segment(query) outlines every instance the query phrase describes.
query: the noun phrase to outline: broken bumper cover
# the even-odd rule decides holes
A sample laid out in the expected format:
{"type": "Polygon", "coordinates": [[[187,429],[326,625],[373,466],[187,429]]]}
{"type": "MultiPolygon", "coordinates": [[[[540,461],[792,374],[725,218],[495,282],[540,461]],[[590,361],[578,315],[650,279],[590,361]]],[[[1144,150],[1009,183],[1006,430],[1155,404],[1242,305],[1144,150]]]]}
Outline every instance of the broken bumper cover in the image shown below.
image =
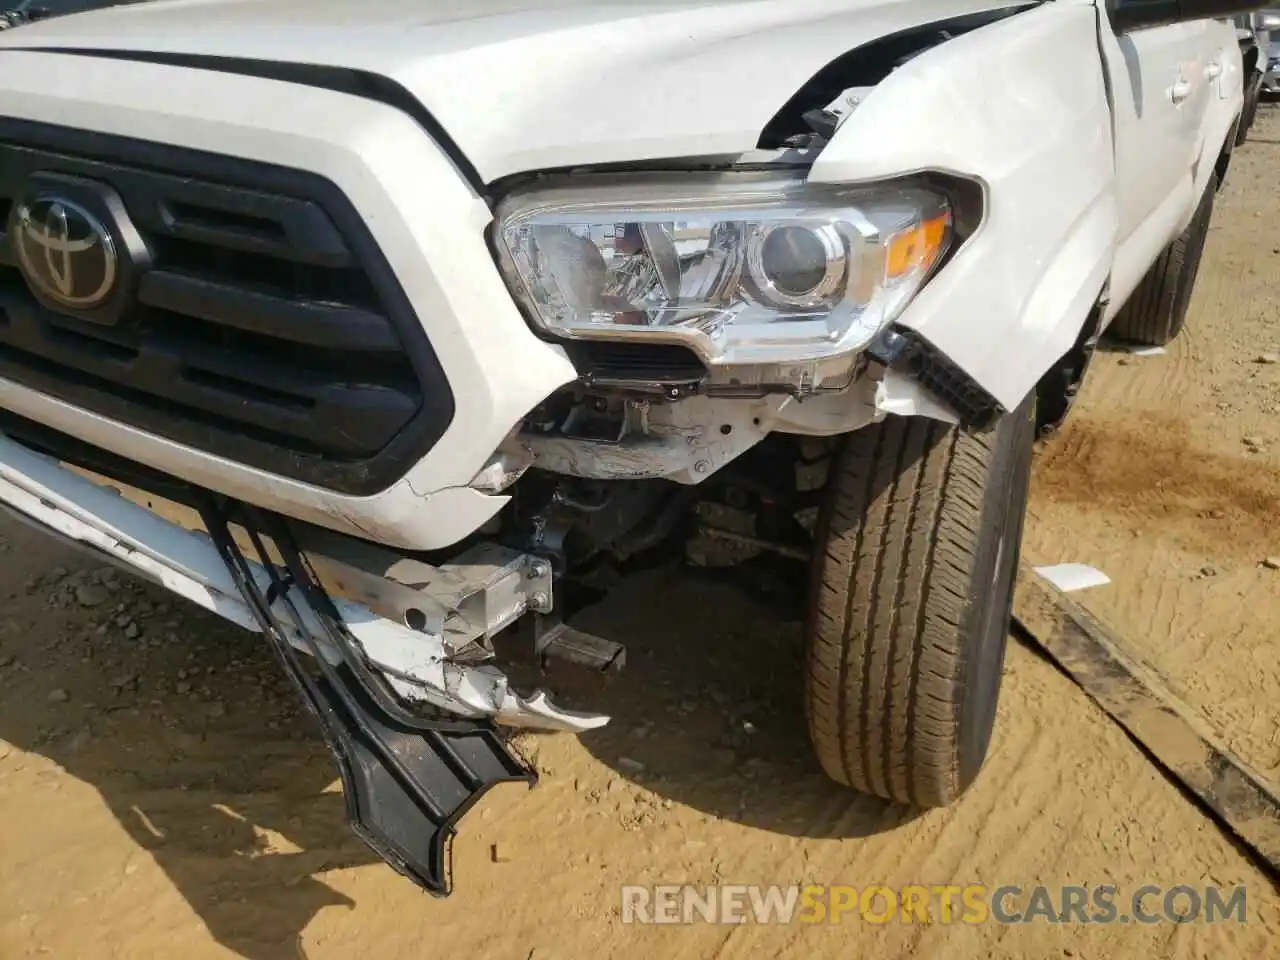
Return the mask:
{"type": "Polygon", "coordinates": [[[447,894],[450,888],[449,846],[457,821],[493,784],[524,780],[531,784],[536,777],[508,749],[489,722],[420,716],[406,709],[365,662],[336,607],[317,584],[283,520],[212,497],[202,511],[211,538],[246,603],[298,693],[320,723],[325,739],[339,766],[349,820],[355,832],[388,864],[432,893],[447,894]],[[290,638],[290,626],[273,611],[287,609],[294,624],[305,622],[298,604],[305,603],[319,623],[323,634],[297,631],[312,658],[307,664],[290,638]],[[271,583],[264,591],[250,562],[232,535],[230,521],[240,520],[271,583]],[[267,528],[282,566],[273,560],[259,527],[267,528]],[[333,650],[340,654],[336,664],[329,661],[333,650]]]}
{"type": "Polygon", "coordinates": [[[505,675],[492,666],[454,660],[453,655],[484,656],[488,637],[533,609],[550,608],[550,567],[538,559],[492,546],[479,563],[434,567],[407,561],[429,572],[428,589],[414,589],[391,577],[380,578],[350,557],[335,558],[299,546],[289,520],[194,490],[205,530],[189,530],[53,459],[0,435],[0,507],[52,534],[85,547],[246,628],[263,633],[306,704],[317,717],[339,764],[352,828],[390,865],[433,893],[449,893],[449,844],[457,820],[492,784],[535,777],[507,748],[494,723],[578,732],[605,724],[607,717],[560,710],[540,691],[525,699],[509,688],[505,675]],[[322,581],[345,585],[384,609],[414,609],[413,628],[350,599],[331,596],[322,581]]]}
{"type": "MultiPolygon", "coordinates": [[[[497,632],[529,610],[528,594],[543,593],[550,604],[550,577],[522,578],[523,587],[501,582],[495,585],[506,590],[500,611],[484,610],[483,604],[494,601],[493,590],[467,590],[457,565],[434,568],[417,565],[438,575],[439,590],[431,597],[420,591],[404,599],[405,585],[358,566],[359,560],[304,551],[326,587],[337,581],[346,590],[361,591],[386,612],[398,611],[407,603],[421,609],[424,621],[412,628],[360,603],[337,596],[332,601],[339,620],[366,662],[387,675],[399,697],[463,717],[492,719],[515,726],[580,732],[603,725],[608,717],[558,710],[542,692],[525,699],[510,689],[503,674],[494,667],[450,659],[470,631],[497,632]],[[481,616],[485,623],[467,629],[481,616]]],[[[252,631],[262,628],[210,536],[168,520],[49,458],[0,435],[0,504],[51,533],[97,550],[109,559],[252,631]]],[[[294,646],[311,653],[303,635],[322,637],[320,649],[334,663],[340,655],[326,639],[317,614],[306,602],[289,609],[274,609],[294,646]]],[[[263,591],[270,586],[270,572],[256,560],[249,561],[254,581],[263,591]]],[[[507,550],[500,556],[516,567],[530,568],[539,560],[507,550]]],[[[490,559],[485,570],[497,567],[490,559]]]]}

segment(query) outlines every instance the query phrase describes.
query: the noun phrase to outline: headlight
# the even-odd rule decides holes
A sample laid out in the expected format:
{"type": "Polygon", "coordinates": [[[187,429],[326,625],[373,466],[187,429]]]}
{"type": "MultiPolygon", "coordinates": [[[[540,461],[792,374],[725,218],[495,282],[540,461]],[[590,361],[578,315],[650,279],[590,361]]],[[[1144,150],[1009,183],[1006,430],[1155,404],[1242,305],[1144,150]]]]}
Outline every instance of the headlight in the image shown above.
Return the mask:
{"type": "Polygon", "coordinates": [[[832,187],[787,180],[723,176],[605,183],[534,191],[509,198],[498,211],[497,250],[508,280],[537,325],[554,336],[685,343],[712,366],[777,365],[850,358],[867,346],[919,290],[952,241],[952,221],[947,197],[933,188],[908,182],[866,187],[832,187]]]}

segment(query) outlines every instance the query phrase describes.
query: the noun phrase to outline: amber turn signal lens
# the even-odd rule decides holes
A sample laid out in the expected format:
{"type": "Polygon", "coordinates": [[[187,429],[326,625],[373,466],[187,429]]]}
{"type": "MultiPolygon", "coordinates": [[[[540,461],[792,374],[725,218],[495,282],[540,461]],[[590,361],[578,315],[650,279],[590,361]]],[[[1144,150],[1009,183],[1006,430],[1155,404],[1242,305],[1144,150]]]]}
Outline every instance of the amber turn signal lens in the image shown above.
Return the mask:
{"type": "Polygon", "coordinates": [[[945,250],[950,236],[951,220],[949,213],[942,213],[892,237],[886,248],[886,274],[890,279],[902,276],[917,270],[927,270],[935,264],[945,250]]]}

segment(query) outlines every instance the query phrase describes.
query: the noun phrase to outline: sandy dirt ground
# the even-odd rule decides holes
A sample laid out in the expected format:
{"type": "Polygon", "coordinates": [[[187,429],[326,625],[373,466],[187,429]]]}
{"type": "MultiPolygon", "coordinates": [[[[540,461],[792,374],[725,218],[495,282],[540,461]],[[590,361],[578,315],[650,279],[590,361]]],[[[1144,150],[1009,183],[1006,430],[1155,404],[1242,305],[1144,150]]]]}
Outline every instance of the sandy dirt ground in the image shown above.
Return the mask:
{"type": "MultiPolygon", "coordinates": [[[[421,894],[350,839],[330,758],[263,647],[251,637],[17,526],[2,526],[0,539],[0,957],[246,960],[454,957],[530,958],[773,957],[1268,957],[1280,950],[1277,890],[1072,683],[1030,650],[1011,644],[991,760],[974,788],[952,808],[916,815],[827,784],[804,746],[797,625],[730,586],[657,574],[636,578],[588,614],[588,626],[629,643],[629,667],[606,691],[617,720],[598,735],[522,737],[543,775],[537,789],[499,788],[468,815],[455,851],[457,893],[443,902],[421,894]],[[988,884],[1248,885],[1246,925],[982,926],[887,924],[632,927],[619,920],[622,883],[988,884]]],[[[1039,450],[1024,552],[1033,562],[1084,561],[1106,570],[1115,583],[1079,596],[1141,646],[1235,749],[1271,778],[1280,776],[1280,573],[1262,562],[1280,551],[1280,364],[1256,362],[1280,350],[1280,109],[1269,107],[1239,154],[1218,208],[1186,335],[1164,356],[1100,355],[1072,424],[1039,450]]]]}

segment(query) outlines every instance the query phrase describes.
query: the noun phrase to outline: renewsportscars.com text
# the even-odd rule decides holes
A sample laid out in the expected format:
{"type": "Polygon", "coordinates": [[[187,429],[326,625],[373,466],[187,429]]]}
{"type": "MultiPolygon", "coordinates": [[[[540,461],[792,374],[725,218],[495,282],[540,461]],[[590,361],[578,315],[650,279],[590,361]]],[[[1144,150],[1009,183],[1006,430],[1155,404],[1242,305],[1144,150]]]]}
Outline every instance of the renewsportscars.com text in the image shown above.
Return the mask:
{"type": "Polygon", "coordinates": [[[907,885],[903,887],[835,885],[665,885],[629,885],[621,888],[622,922],[636,924],[748,923],[765,924],[862,922],[872,924],[902,923],[957,924],[1081,924],[1244,923],[1246,919],[1246,889],[1242,887],[1141,885],[1125,891],[1114,885],[1033,885],[907,885]]]}

